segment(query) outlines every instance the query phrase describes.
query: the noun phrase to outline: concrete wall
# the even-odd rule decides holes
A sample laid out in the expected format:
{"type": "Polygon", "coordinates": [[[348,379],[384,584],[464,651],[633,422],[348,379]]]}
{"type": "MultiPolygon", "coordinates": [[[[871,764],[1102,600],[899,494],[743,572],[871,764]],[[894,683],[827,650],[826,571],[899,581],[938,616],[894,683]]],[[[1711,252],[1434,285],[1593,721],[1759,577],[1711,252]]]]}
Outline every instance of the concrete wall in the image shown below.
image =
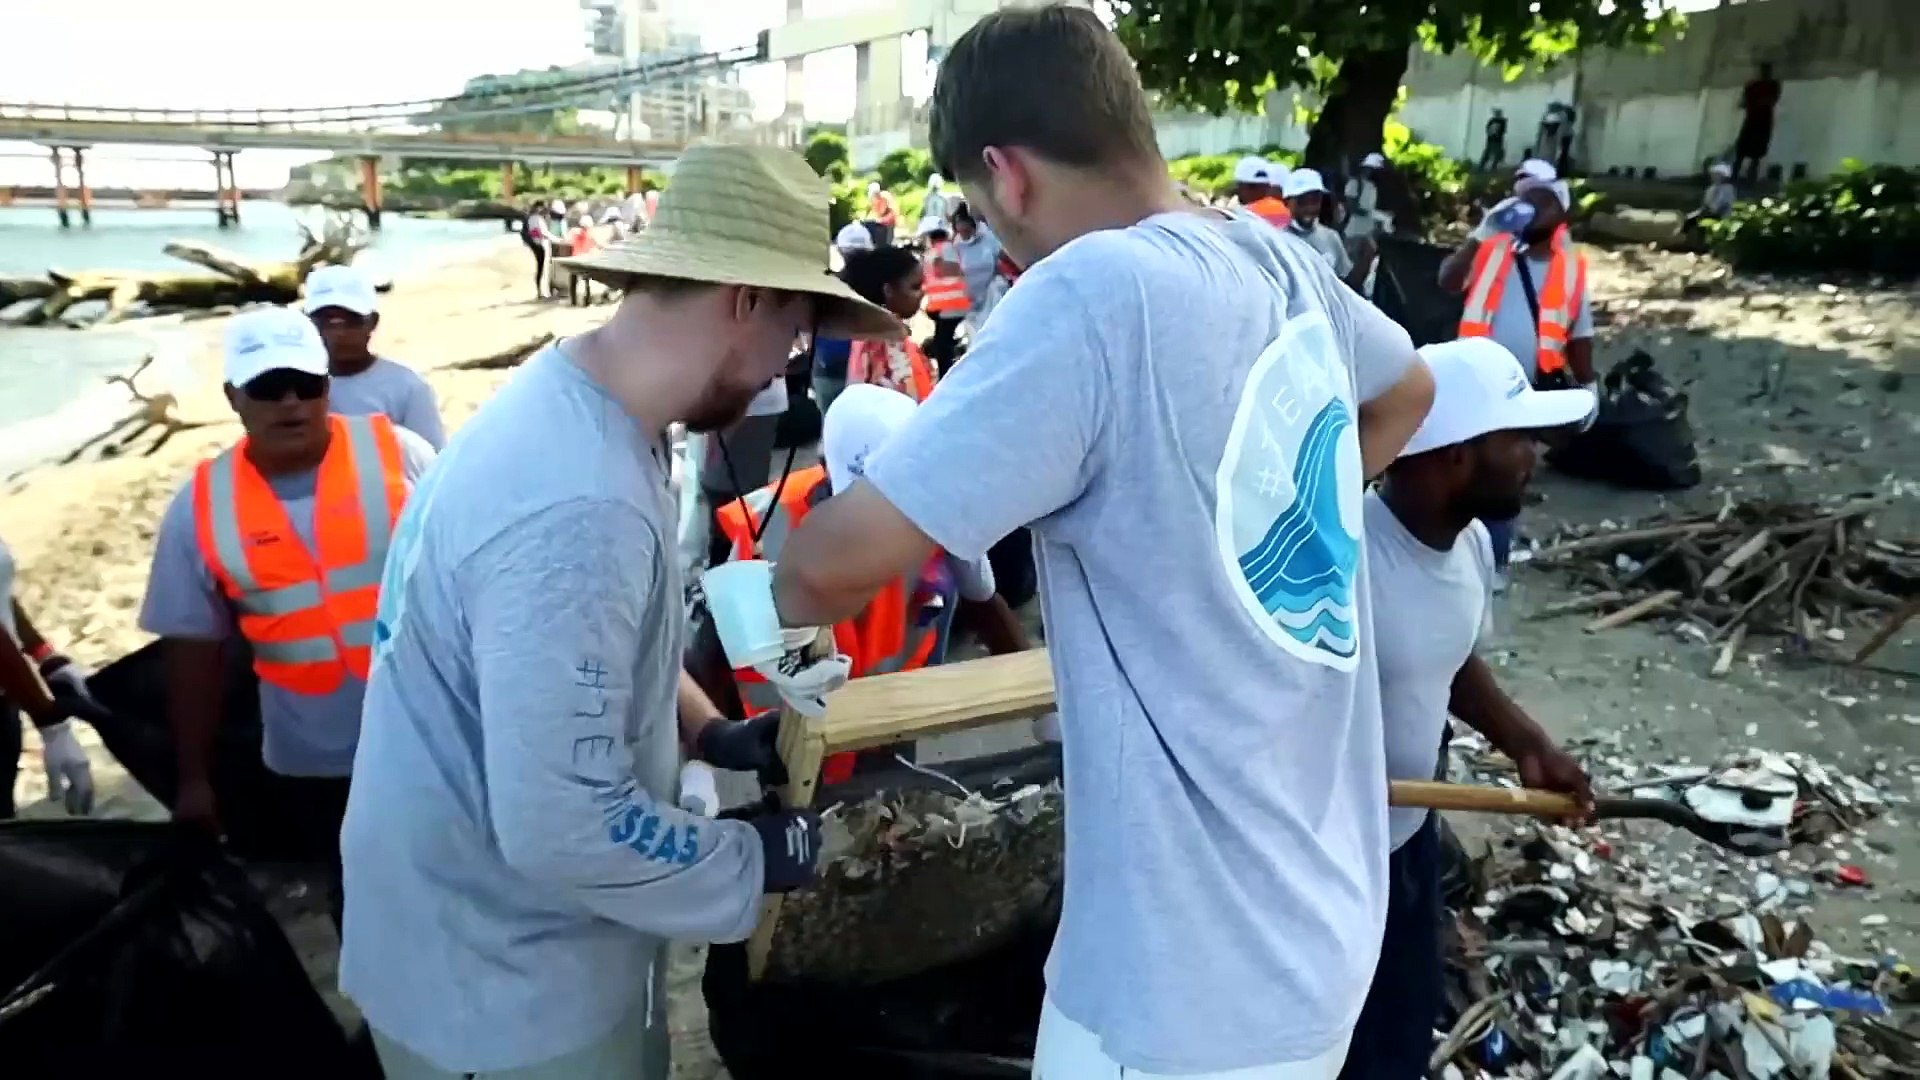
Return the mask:
{"type": "Polygon", "coordinates": [[[1401,117],[1421,138],[1444,146],[1457,157],[1478,157],[1485,123],[1496,105],[1509,116],[1509,159],[1531,143],[1541,114],[1550,100],[1572,100],[1579,111],[1575,156],[1590,171],[1655,169],[1659,175],[1693,175],[1706,159],[1727,154],[1740,126],[1739,94],[1761,60],[1770,61],[1783,89],[1768,161],[1791,173],[1798,167],[1817,175],[1829,172],[1845,158],[1920,166],[1920,0],[1753,0],[1691,15],[1684,35],[1653,53],[1597,51],[1510,83],[1471,57],[1415,53],[1407,78],[1409,98],[1401,117]]]}

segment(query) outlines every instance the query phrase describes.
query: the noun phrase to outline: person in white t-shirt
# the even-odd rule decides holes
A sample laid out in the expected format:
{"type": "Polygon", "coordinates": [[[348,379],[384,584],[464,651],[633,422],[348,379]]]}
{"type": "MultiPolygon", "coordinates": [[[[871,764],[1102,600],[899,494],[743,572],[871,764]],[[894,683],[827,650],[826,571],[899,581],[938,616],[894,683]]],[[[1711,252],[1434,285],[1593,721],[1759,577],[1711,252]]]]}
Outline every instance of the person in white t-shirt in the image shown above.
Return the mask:
{"type": "Polygon", "coordinates": [[[306,280],[302,309],[313,322],[327,348],[330,379],[329,397],[331,411],[346,416],[381,414],[419,436],[437,451],[445,446],[446,436],[434,393],[425,380],[410,367],[376,355],[371,348],[372,335],[379,325],[376,287],[364,273],[350,266],[324,266],[311,271],[306,280]]]}
{"type": "Polygon", "coordinates": [[[1315,169],[1302,168],[1291,171],[1282,189],[1292,218],[1286,230],[1305,241],[1329,263],[1336,275],[1358,291],[1370,273],[1375,255],[1375,247],[1370,243],[1363,248],[1361,261],[1357,261],[1349,255],[1344,237],[1321,220],[1329,193],[1321,174],[1315,169]]]}
{"type": "MultiPolygon", "coordinates": [[[[1585,770],[1500,689],[1492,670],[1474,651],[1488,617],[1494,574],[1492,545],[1482,517],[1500,519],[1516,514],[1534,467],[1538,432],[1577,422],[1593,407],[1590,389],[1535,391],[1518,359],[1491,338],[1473,338],[1421,348],[1436,385],[1433,408],[1379,487],[1365,496],[1365,534],[1375,611],[1394,613],[1374,623],[1388,773],[1393,780],[1433,780],[1444,752],[1450,713],[1482,733],[1516,764],[1523,785],[1566,792],[1590,806],[1592,796],[1585,770]]],[[[1390,859],[1388,912],[1381,958],[1341,1076],[1353,1080],[1424,1076],[1442,998],[1439,822],[1426,810],[1395,808],[1389,812],[1390,859]]]]}

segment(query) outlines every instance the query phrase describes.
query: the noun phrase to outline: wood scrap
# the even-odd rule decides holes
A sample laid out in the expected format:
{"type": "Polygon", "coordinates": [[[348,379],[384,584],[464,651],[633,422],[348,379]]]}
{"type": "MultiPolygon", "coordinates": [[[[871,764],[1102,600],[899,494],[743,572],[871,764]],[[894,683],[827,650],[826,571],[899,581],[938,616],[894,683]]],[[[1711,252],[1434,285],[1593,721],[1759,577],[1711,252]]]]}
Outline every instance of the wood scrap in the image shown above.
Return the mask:
{"type": "Polygon", "coordinates": [[[1610,629],[1636,620],[1671,604],[1683,594],[1678,590],[1669,589],[1645,597],[1612,613],[1589,622],[1584,629],[1589,633],[1610,629]]]}
{"type": "Polygon", "coordinates": [[[1597,612],[1585,628],[1593,633],[1649,618],[1674,627],[1692,624],[1683,634],[1716,645],[1715,676],[1727,675],[1746,639],[1757,632],[1802,638],[1801,652],[1845,662],[1871,653],[1835,654],[1832,644],[1847,640],[1851,630],[1892,627],[1889,638],[1920,591],[1920,538],[1876,534],[1873,513],[1890,504],[1884,497],[1856,497],[1825,504],[1728,500],[1715,512],[1601,532],[1570,534],[1543,548],[1531,564],[1568,575],[1587,592],[1539,610],[1537,617],[1597,612]]]}

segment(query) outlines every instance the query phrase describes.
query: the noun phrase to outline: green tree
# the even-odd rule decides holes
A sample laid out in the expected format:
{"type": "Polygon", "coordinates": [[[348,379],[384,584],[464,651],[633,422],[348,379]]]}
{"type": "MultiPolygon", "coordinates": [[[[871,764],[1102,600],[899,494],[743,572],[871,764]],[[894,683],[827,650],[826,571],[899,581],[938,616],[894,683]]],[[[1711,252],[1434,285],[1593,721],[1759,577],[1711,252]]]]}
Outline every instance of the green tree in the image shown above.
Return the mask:
{"type": "Polygon", "coordinates": [[[1295,86],[1320,92],[1324,103],[1312,124],[1303,160],[1316,168],[1344,171],[1355,155],[1377,149],[1416,44],[1447,54],[1465,49],[1514,78],[1529,65],[1548,64],[1575,49],[1619,45],[1652,45],[1662,32],[1680,27],[1675,0],[1428,0],[1373,0],[1359,5],[1313,0],[1115,0],[1116,30],[1135,59],[1145,84],[1170,104],[1216,113],[1232,108],[1257,109],[1270,90],[1295,86]]]}
{"type": "Polygon", "coordinates": [[[848,141],[843,135],[828,131],[817,131],[808,139],[804,152],[805,159],[817,174],[831,180],[844,178],[850,172],[850,151],[848,141]]]}
{"type": "Polygon", "coordinates": [[[882,185],[890,190],[916,185],[925,185],[933,171],[931,158],[927,151],[904,147],[889,153],[883,157],[876,168],[877,177],[882,185]]]}

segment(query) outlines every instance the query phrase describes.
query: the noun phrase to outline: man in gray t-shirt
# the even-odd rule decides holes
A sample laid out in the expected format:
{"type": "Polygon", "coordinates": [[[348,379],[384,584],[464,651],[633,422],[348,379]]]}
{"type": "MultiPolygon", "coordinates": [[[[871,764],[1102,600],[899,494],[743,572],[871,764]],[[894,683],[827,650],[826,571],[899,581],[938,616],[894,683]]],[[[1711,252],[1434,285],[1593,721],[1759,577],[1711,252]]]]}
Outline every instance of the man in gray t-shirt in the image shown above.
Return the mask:
{"type": "Polygon", "coordinates": [[[364,1013],[388,1075],[419,1080],[485,1073],[570,1080],[666,1080],[665,942],[739,942],[754,928],[763,895],[811,880],[819,820],[807,812],[763,812],[745,820],[711,820],[680,805],[683,751],[729,769],[773,766],[774,723],[729,722],[681,668],[686,626],[666,454],[669,425],[709,432],[729,425],[783,368],[797,336],[812,329],[845,338],[899,334],[897,322],[825,273],[827,186],[790,150],[706,144],[685,153],[648,229],[628,242],[570,260],[571,269],[626,292],[608,324],[536,354],[466,425],[411,501],[385,568],[363,731],[342,838],[348,906],[339,983],[364,1013]]]}
{"type": "Polygon", "coordinates": [[[327,347],[331,380],[329,396],[333,412],[349,417],[380,413],[423,438],[435,451],[443,447],[447,438],[432,389],[416,371],[394,361],[376,356],[371,349],[371,337],[379,325],[375,285],[360,270],[347,266],[325,266],[312,271],[306,282],[302,308],[312,319],[327,347]]]}
{"type": "Polygon", "coordinates": [[[1360,508],[1364,477],[1389,462],[1425,415],[1432,387],[1406,333],[1336,280],[1321,258],[1262,222],[1188,208],[1168,183],[1139,81],[1123,48],[1089,11],[1058,6],[996,12],[962,37],[943,62],[932,104],[931,142],[1026,270],[971,350],[905,428],[866,462],[863,480],[815,509],[787,541],[774,584],[782,619],[801,626],[836,619],[935,545],[973,559],[1017,526],[1032,526],[1063,732],[1067,802],[1064,907],[1047,974],[1034,1074],[1050,1078],[1228,1072],[1248,1080],[1330,1080],[1338,1070],[1376,958],[1384,911],[1387,835],[1385,767],[1360,508]],[[1025,125],[1037,103],[1022,74],[1049,71],[1048,123],[1025,125]]]}

